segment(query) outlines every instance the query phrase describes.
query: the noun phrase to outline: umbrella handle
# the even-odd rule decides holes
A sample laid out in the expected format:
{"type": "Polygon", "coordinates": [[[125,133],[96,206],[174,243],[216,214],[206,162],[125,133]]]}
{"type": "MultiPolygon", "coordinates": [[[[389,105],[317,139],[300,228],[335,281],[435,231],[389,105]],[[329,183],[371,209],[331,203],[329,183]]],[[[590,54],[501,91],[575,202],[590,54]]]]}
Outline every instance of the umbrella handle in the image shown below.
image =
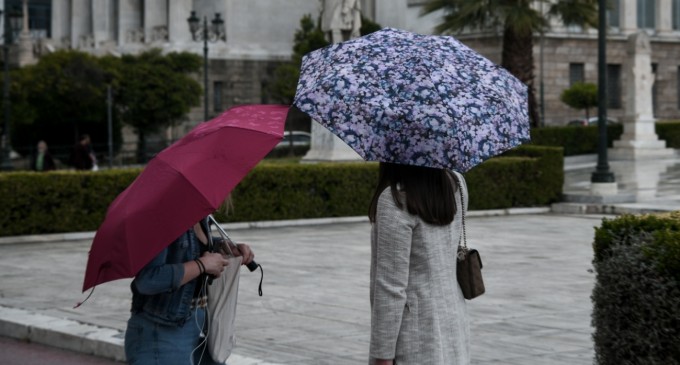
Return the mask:
{"type": "MultiPolygon", "coordinates": [[[[228,248],[230,256],[235,256],[232,251],[232,247],[237,249],[237,247],[226,232],[222,228],[212,215],[208,215],[208,229],[211,223],[216,226],[218,231],[224,239],[226,243],[227,250],[228,248]]],[[[258,269],[259,265],[253,260],[245,266],[252,272],[258,269]]],[[[212,236],[208,234],[208,239],[210,244],[210,248],[214,250],[214,246],[212,242],[212,236]]]]}

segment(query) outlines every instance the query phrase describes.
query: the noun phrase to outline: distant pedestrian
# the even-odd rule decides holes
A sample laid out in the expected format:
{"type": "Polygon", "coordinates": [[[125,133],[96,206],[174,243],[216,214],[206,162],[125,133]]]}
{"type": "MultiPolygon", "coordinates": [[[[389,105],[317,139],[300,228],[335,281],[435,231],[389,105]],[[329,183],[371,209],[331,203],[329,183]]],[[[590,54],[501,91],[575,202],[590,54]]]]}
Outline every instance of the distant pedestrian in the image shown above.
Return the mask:
{"type": "Polygon", "coordinates": [[[369,209],[369,217],[372,224],[371,243],[370,295],[371,313],[370,364],[381,365],[470,365],[469,344],[469,327],[466,303],[456,278],[457,250],[462,224],[462,209],[467,209],[467,201],[463,202],[459,190],[467,197],[467,188],[462,175],[441,169],[386,163],[381,163],[378,184],[369,209]],[[461,189],[457,189],[456,178],[460,181],[461,189]]]}
{"type": "Polygon", "coordinates": [[[70,162],[73,167],[77,170],[96,170],[96,158],[92,149],[90,136],[84,133],[80,138],[79,142],[75,145],[70,158],[70,162]]]}
{"type": "Polygon", "coordinates": [[[37,151],[33,158],[31,162],[31,169],[35,171],[51,171],[56,169],[55,163],[48,149],[48,147],[45,141],[42,140],[37,143],[37,151]]]}

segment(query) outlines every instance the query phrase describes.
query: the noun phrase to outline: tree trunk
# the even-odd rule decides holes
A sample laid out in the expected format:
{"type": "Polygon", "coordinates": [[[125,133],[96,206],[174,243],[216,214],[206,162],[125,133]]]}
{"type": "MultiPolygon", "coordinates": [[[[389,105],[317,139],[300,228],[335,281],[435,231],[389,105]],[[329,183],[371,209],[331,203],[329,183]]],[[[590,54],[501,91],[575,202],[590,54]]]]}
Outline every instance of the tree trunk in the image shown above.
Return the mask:
{"type": "Polygon", "coordinates": [[[525,83],[528,87],[528,104],[530,121],[533,128],[539,126],[540,121],[535,93],[534,78],[533,39],[533,35],[531,31],[519,33],[514,30],[510,27],[506,27],[503,34],[502,57],[502,66],[521,81],[525,83]]]}

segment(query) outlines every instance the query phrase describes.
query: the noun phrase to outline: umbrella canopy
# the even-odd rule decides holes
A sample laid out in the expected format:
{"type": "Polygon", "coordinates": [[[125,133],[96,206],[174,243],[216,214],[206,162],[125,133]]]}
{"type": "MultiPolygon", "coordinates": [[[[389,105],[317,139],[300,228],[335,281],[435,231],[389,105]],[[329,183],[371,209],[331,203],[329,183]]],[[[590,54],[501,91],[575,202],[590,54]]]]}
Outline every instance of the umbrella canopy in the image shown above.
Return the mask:
{"type": "Polygon", "coordinates": [[[528,92],[526,86],[504,69],[475,52],[452,37],[444,36],[425,36],[401,30],[387,28],[357,39],[329,46],[308,54],[304,57],[294,104],[343,140],[366,160],[371,160],[450,169],[464,172],[485,160],[529,140],[528,92]]]}
{"type": "Polygon", "coordinates": [[[136,275],[138,271],[181,234],[217,208],[231,191],[243,178],[282,138],[288,107],[276,105],[249,105],[230,109],[215,119],[199,125],[183,138],[161,152],[153,158],[136,180],[111,203],[104,221],[97,231],[90,251],[84,280],[83,291],[101,283],[136,275]]]}

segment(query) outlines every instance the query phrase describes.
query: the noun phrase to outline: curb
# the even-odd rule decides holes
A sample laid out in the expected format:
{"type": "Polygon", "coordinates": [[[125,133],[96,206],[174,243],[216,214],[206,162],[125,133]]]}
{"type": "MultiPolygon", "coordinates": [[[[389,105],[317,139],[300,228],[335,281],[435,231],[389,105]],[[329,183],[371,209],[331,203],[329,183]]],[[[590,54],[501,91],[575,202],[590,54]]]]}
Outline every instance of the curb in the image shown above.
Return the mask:
{"type": "Polygon", "coordinates": [[[28,310],[0,306],[0,335],[20,340],[28,341],[77,352],[120,361],[125,361],[124,346],[124,335],[122,331],[85,324],[73,320],[52,317],[28,310]]]}
{"type": "MultiPolygon", "coordinates": [[[[222,228],[228,231],[235,230],[258,229],[290,227],[331,224],[360,223],[368,223],[368,218],[365,216],[354,216],[350,217],[338,217],[284,220],[262,221],[228,223],[222,224],[222,228]]],[[[97,231],[90,231],[88,232],[77,232],[35,235],[28,235],[0,237],[0,245],[11,244],[38,243],[50,243],[70,241],[92,240],[97,231]]],[[[487,217],[513,215],[544,214],[552,212],[550,207],[537,207],[533,208],[515,208],[491,210],[467,211],[467,217],[487,217]]]]}
{"type": "Polygon", "coordinates": [[[655,205],[647,205],[641,204],[637,205],[629,204],[631,205],[621,204],[617,205],[601,204],[567,203],[556,203],[551,206],[552,213],[559,214],[576,214],[580,215],[587,214],[598,214],[615,215],[630,214],[634,215],[656,213],[662,213],[675,211],[680,209],[680,207],[666,207],[655,205]]]}
{"type": "MultiPolygon", "coordinates": [[[[67,350],[122,362],[125,362],[124,339],[124,331],[87,324],[72,320],[44,315],[34,311],[3,306],[0,306],[0,336],[12,338],[67,350]]],[[[229,365],[281,365],[238,355],[233,353],[229,358],[229,365]]]]}

